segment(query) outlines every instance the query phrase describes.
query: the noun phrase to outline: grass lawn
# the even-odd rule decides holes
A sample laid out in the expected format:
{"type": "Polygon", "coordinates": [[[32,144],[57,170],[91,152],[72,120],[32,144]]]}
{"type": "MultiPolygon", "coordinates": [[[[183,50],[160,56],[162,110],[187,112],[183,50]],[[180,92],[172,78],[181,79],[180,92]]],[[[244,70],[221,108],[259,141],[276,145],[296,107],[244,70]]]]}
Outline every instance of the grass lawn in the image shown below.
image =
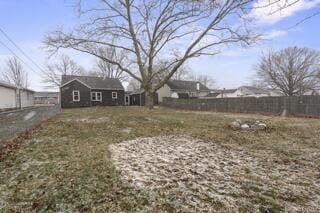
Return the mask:
{"type": "Polygon", "coordinates": [[[256,115],[231,114],[182,111],[161,108],[150,111],[144,108],[128,107],[89,108],[64,110],[56,116],[47,121],[42,129],[26,142],[13,154],[0,163],[0,212],[58,211],[62,212],[93,211],[104,212],[108,210],[114,212],[144,211],[148,212],[163,211],[173,212],[178,211],[189,212],[204,211],[263,211],[278,212],[287,209],[296,209],[309,212],[320,212],[320,120],[312,119],[269,117],[256,115]],[[228,124],[236,119],[248,120],[257,119],[266,122],[271,128],[266,131],[235,131],[228,128],[228,124]],[[151,140],[145,138],[160,136],[151,140]],[[141,143],[135,139],[144,138],[141,143]]]}

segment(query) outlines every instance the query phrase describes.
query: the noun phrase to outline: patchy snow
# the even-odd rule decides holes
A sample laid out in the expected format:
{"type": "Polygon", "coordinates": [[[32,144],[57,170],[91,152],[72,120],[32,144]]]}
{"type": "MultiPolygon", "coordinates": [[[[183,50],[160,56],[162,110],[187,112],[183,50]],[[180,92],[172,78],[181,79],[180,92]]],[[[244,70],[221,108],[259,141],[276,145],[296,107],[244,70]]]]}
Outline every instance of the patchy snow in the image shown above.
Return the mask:
{"type": "MultiPolygon", "coordinates": [[[[213,203],[219,203],[228,209],[238,210],[239,205],[250,205],[259,208],[261,204],[253,203],[253,198],[262,198],[284,208],[301,208],[317,209],[320,205],[320,183],[312,181],[311,171],[306,172],[308,165],[302,168],[292,163],[274,163],[263,156],[258,157],[241,150],[230,150],[212,142],[207,142],[187,136],[159,136],[161,137],[141,138],[110,145],[109,149],[112,154],[112,159],[116,169],[120,172],[122,179],[136,188],[151,191],[158,190],[165,194],[179,196],[176,200],[191,208],[201,211],[211,209],[213,203]],[[305,199],[306,206],[300,206],[296,202],[300,199],[305,199]]],[[[267,206],[269,202],[262,202],[267,206]]],[[[266,153],[266,157],[272,154],[266,153]]]]}
{"type": "Polygon", "coordinates": [[[98,124],[105,123],[111,120],[110,119],[109,117],[92,118],[87,117],[87,118],[71,119],[65,119],[66,122],[84,123],[89,124],[98,124]]]}
{"type": "Polygon", "coordinates": [[[24,121],[30,120],[32,118],[36,115],[36,112],[34,111],[32,111],[30,112],[24,116],[24,121]]]}
{"type": "Polygon", "coordinates": [[[132,128],[125,128],[120,131],[123,133],[127,133],[128,134],[132,132],[132,128]]]}

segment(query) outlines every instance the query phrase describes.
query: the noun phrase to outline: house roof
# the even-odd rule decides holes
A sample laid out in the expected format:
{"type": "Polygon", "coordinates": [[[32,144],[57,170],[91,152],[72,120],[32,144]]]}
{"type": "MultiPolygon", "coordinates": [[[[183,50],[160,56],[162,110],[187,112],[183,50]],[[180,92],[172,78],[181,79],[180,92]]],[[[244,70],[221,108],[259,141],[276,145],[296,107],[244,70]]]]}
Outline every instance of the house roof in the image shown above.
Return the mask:
{"type": "Polygon", "coordinates": [[[92,89],[107,89],[124,90],[124,89],[119,79],[109,78],[98,77],[90,76],[82,76],[68,75],[64,75],[62,76],[61,85],[63,86],[69,83],[74,80],[77,80],[83,83],[87,86],[88,86],[92,89]]]}
{"type": "Polygon", "coordinates": [[[59,93],[57,92],[35,92],[34,98],[35,97],[50,97],[48,98],[54,97],[58,97],[59,95],[59,93]]]}
{"type": "Polygon", "coordinates": [[[131,92],[130,95],[139,94],[141,94],[146,91],[142,88],[138,89],[137,89],[131,92]]]}
{"type": "Polygon", "coordinates": [[[205,86],[205,85],[200,82],[194,81],[189,81],[175,80],[171,80],[167,82],[167,85],[171,88],[169,89],[176,90],[194,91],[198,91],[197,88],[197,83],[201,84],[200,85],[200,91],[210,91],[210,89],[205,86]]]}
{"type": "Polygon", "coordinates": [[[209,94],[205,96],[207,97],[216,97],[220,94],[222,93],[220,92],[214,92],[213,93],[209,93],[209,94]]]}
{"type": "Polygon", "coordinates": [[[6,82],[2,81],[0,81],[0,86],[13,89],[17,89],[17,87],[16,86],[6,82]]]}
{"type": "MultiPolygon", "coordinates": [[[[18,90],[18,87],[10,83],[2,81],[0,81],[0,86],[16,90],[17,88],[18,90]]],[[[27,91],[33,93],[34,93],[34,91],[26,88],[21,88],[21,90],[27,91]]]]}
{"type": "Polygon", "coordinates": [[[270,94],[271,91],[265,89],[249,86],[241,86],[243,87],[239,87],[239,89],[245,89],[249,90],[252,94],[270,94]]]}
{"type": "Polygon", "coordinates": [[[22,88],[23,91],[26,91],[31,93],[35,93],[36,92],[27,88],[22,88]]]}
{"type": "Polygon", "coordinates": [[[237,91],[237,89],[225,89],[220,92],[223,93],[221,92],[225,93],[233,93],[237,91]]]}

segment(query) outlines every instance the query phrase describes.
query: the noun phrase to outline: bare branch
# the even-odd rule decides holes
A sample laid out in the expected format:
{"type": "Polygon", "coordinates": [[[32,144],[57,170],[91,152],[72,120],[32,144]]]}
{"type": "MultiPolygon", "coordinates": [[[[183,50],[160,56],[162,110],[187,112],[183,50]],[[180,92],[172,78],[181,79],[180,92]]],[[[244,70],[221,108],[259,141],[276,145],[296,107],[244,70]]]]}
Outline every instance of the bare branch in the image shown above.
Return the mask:
{"type": "Polygon", "coordinates": [[[7,66],[2,75],[2,78],[10,83],[14,84],[16,87],[21,88],[28,88],[29,86],[28,74],[23,67],[16,57],[11,57],[13,58],[9,58],[6,63],[7,66]]]}
{"type": "Polygon", "coordinates": [[[309,91],[314,90],[320,88],[320,80],[318,76],[320,72],[320,52],[306,48],[290,47],[277,52],[271,51],[267,54],[262,57],[260,62],[256,68],[257,72],[257,78],[261,85],[266,85],[264,86],[281,91],[285,95],[290,96],[297,95],[301,95],[309,91]]]}
{"type": "MultiPolygon", "coordinates": [[[[126,73],[140,83],[148,94],[154,93],[160,88],[190,59],[204,55],[214,55],[219,53],[225,46],[238,44],[249,45],[260,39],[259,33],[255,33],[249,28],[251,20],[247,16],[255,4],[256,0],[228,0],[222,1],[200,0],[96,0],[101,3],[93,6],[79,2],[78,7],[84,23],[70,32],[65,32],[61,29],[49,34],[44,41],[50,51],[57,51],[62,48],[70,48],[96,57],[105,63],[122,73],[126,73]],[[126,53],[126,64],[114,55],[120,56],[122,51],[126,53]],[[103,54],[103,49],[114,48],[114,54],[103,54]],[[167,61],[164,66],[158,67],[163,61],[167,61]],[[89,8],[83,8],[85,4],[89,8]]],[[[280,0],[271,0],[267,6],[275,4],[280,0]]]]}

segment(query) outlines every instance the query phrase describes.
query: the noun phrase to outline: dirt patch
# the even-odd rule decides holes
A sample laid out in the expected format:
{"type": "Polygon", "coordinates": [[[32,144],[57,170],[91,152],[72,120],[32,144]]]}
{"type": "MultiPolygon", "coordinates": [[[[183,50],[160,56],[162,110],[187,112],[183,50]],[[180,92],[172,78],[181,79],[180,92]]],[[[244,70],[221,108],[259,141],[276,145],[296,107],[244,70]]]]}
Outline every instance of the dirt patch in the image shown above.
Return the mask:
{"type": "Polygon", "coordinates": [[[143,138],[127,141],[109,146],[115,167],[121,174],[123,180],[138,189],[144,189],[148,191],[159,190],[166,194],[180,197],[177,201],[177,207],[180,201],[190,208],[200,211],[211,209],[217,209],[217,205],[230,210],[241,210],[238,206],[251,206],[261,211],[291,209],[307,211],[319,210],[320,202],[320,183],[312,181],[315,174],[308,170],[308,165],[301,167],[289,162],[275,162],[268,159],[276,159],[276,155],[263,158],[258,158],[242,150],[230,150],[214,143],[207,142],[186,136],[160,136],[162,137],[143,138]]]}

